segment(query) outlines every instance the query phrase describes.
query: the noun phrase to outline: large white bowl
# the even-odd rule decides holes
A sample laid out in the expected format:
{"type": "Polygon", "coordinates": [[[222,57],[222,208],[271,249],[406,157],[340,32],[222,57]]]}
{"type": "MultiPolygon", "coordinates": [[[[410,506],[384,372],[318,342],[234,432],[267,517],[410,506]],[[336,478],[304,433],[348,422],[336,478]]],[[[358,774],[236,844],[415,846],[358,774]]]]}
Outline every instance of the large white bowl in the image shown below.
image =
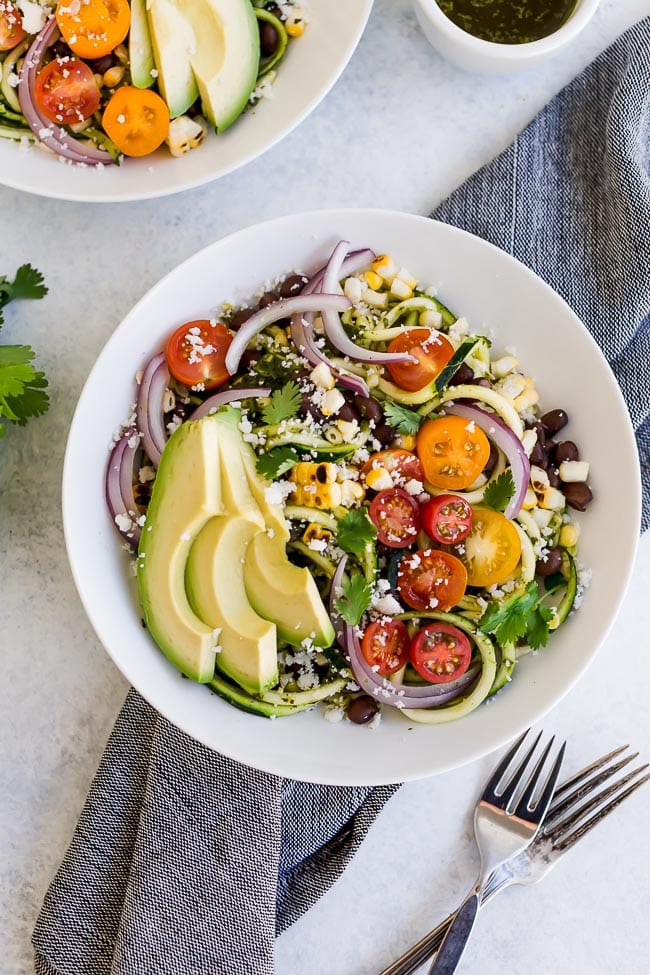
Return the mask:
{"type": "Polygon", "coordinates": [[[138,159],[128,159],[120,167],[108,166],[98,169],[64,165],[57,156],[36,147],[24,152],[17,144],[0,139],[0,183],[42,196],[86,202],[121,202],[159,197],[199,186],[229,173],[250,162],[277,143],[295,128],[324,98],[340,76],[359,42],[372,8],[372,0],[346,0],[345,4],[325,0],[308,0],[309,24],[303,36],[289,47],[273,85],[273,99],[263,99],[221,135],[208,137],[200,148],[181,158],[173,158],[164,147],[154,155],[138,159]]]}
{"type": "Polygon", "coordinates": [[[196,739],[244,763],[288,777],[327,783],[354,784],[386,783],[426,776],[461,765],[501,746],[557,703],[583,672],[612,625],[632,572],[639,528],[640,480],[634,437],[623,400],[608,365],[586,329],[559,296],[527,268],[497,248],[458,229],[417,216],[377,210],[335,210],[289,216],[246,229],[208,246],[165,277],[137,304],[104,347],[86,383],[71,426],[63,476],[63,518],[69,558],[79,593],[96,633],[123,674],[153,706],[196,739]],[[258,290],[260,283],[296,268],[310,270],[321,264],[340,237],[391,254],[424,282],[437,285],[443,301],[479,329],[494,329],[494,346],[515,345],[523,366],[536,377],[545,408],[563,407],[570,415],[570,434],[590,461],[595,500],[581,520],[580,559],[594,571],[582,608],[553,636],[546,650],[522,659],[509,686],[493,700],[458,722],[433,727],[414,724],[387,709],[380,727],[373,731],[345,722],[332,726],[316,711],[270,722],[241,712],[181,676],[163,656],[144,629],[126,557],[104,504],[103,483],[109,442],[133,400],[135,374],[174,327],[186,320],[205,317],[224,300],[246,298],[258,290]]]}

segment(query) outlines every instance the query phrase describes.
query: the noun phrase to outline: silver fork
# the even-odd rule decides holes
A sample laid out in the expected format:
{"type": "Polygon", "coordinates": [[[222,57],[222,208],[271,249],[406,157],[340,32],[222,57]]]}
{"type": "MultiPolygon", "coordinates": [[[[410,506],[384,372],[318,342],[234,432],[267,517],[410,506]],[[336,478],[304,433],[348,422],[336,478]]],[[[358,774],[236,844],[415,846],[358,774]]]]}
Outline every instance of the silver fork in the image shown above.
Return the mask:
{"type": "MultiPolygon", "coordinates": [[[[564,854],[638,788],[650,779],[650,773],[640,776],[649,766],[644,764],[625,774],[601,791],[596,790],[639,756],[637,751],[619,759],[630,746],[624,745],[601,757],[566,780],[557,788],[542,828],[530,845],[513,860],[503,865],[490,876],[481,900],[481,907],[508,886],[516,884],[531,885],[541,881],[564,854]],[[616,757],[620,760],[609,765],[616,757]]],[[[382,971],[379,975],[412,975],[437,951],[455,915],[451,914],[398,959],[382,971]]]]}
{"type": "Polygon", "coordinates": [[[475,809],[474,822],[474,833],[480,856],[480,865],[477,879],[449,926],[430,970],[430,975],[451,975],[456,969],[475,923],[484,888],[490,876],[500,865],[521,853],[534,839],[550,805],[566,748],[566,741],[560,748],[552,768],[544,780],[543,771],[554,741],[551,739],[529,775],[525,774],[541,737],[541,732],[512,773],[510,767],[527,735],[526,730],[504,757],[489,780],[475,809]]]}

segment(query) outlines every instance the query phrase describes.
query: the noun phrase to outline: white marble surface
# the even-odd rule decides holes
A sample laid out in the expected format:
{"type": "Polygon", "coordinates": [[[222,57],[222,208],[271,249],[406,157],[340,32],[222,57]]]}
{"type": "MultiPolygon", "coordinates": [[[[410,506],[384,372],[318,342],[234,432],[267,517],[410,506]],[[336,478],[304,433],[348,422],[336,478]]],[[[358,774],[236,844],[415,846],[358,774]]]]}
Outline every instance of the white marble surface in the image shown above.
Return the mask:
{"type": "MultiPolygon", "coordinates": [[[[501,149],[548,99],[628,25],[650,12],[649,0],[605,0],[588,30],[562,58],[510,79],[482,79],[457,72],[430,51],[405,0],[378,0],[367,31],[348,70],[325,102],[295,133],[256,162],[212,186],[155,202],[106,206],[53,202],[0,189],[0,272],[29,260],[44,271],[51,291],[46,300],[9,311],[4,341],[32,341],[51,382],[52,406],[48,415],[23,430],[11,431],[0,448],[0,572],[3,705],[0,710],[0,966],[5,975],[27,975],[32,969],[29,937],[43,893],[69,839],[107,735],[127,688],[93,635],[73,587],[64,552],[59,507],[61,466],[67,429],[80,387],[97,353],[121,317],[157,278],[197,249],[233,229],[293,210],[340,205],[370,205],[426,213],[477,167],[501,149]]],[[[470,833],[470,805],[492,762],[488,761],[404,788],[388,805],[356,858],[336,887],[277,943],[277,970],[280,975],[372,975],[455,904],[477,866],[470,833]]],[[[539,888],[511,890],[486,910],[462,968],[468,975],[534,972],[558,975],[604,975],[619,968],[629,975],[647,973],[650,958],[648,792],[640,794],[597,830],[539,888]]],[[[628,740],[650,755],[648,632],[650,628],[650,536],[641,540],[637,571],[616,627],[585,678],[547,719],[547,726],[571,737],[570,766],[575,768],[619,742],[628,740]],[[628,666],[634,680],[623,684],[628,666]]]]}

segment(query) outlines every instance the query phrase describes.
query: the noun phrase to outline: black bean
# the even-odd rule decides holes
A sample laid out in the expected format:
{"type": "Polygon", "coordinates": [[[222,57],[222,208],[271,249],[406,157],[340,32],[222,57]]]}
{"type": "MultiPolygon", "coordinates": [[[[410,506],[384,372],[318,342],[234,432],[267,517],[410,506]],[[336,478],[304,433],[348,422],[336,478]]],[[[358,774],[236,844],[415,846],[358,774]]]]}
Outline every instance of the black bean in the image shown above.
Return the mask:
{"type": "Polygon", "coordinates": [[[262,352],[259,350],[252,350],[246,349],[242,355],[238,371],[240,373],[249,371],[259,360],[262,356],[262,352]]]}
{"type": "Polygon", "coordinates": [[[551,576],[560,571],[563,559],[561,549],[557,548],[552,548],[547,554],[545,558],[538,559],[536,563],[536,574],[545,577],[551,576]]]}
{"type": "Polygon", "coordinates": [[[495,467],[498,459],[498,453],[497,449],[494,444],[490,441],[490,452],[487,461],[483,470],[483,473],[487,475],[491,474],[495,467]]]}
{"type": "Polygon", "coordinates": [[[251,308],[244,308],[236,312],[229,324],[229,328],[234,331],[238,330],[255,312],[255,310],[251,308]]]}
{"type": "Polygon", "coordinates": [[[358,394],[354,394],[354,405],[361,416],[369,421],[377,424],[381,423],[383,416],[383,409],[379,402],[372,397],[364,397],[358,394]]]}
{"type": "Polygon", "coordinates": [[[537,442],[544,446],[546,443],[546,431],[544,427],[541,422],[537,421],[531,427],[536,430],[537,434],[537,442]]]}
{"type": "Polygon", "coordinates": [[[548,477],[550,486],[556,488],[560,487],[560,481],[558,469],[553,467],[548,467],[547,472],[548,477]]]}
{"type": "Polygon", "coordinates": [[[569,418],[565,411],[560,409],[555,409],[544,414],[541,418],[541,422],[547,434],[553,436],[567,425],[569,418]]]}
{"type": "Polygon", "coordinates": [[[301,402],[301,410],[302,414],[310,415],[315,421],[321,423],[325,420],[324,416],[312,400],[311,395],[312,394],[306,393],[302,395],[301,402]]]}
{"type": "Polygon", "coordinates": [[[593,494],[587,484],[583,482],[576,482],[572,483],[566,483],[561,486],[568,505],[573,508],[579,511],[584,511],[593,498],[593,494]]]}
{"type": "Polygon", "coordinates": [[[574,461],[579,459],[579,452],[576,444],[571,441],[563,441],[554,446],[551,454],[551,458],[554,465],[559,467],[560,464],[565,461],[574,461]]]}
{"type": "Polygon", "coordinates": [[[101,74],[103,75],[108,69],[112,67],[115,61],[111,54],[107,54],[89,63],[94,73],[101,74]]]}
{"type": "Polygon", "coordinates": [[[546,470],[548,463],[548,455],[543,445],[538,442],[535,445],[530,455],[530,460],[531,464],[538,466],[546,470]]]}
{"type": "Polygon", "coordinates": [[[347,402],[346,402],[336,415],[336,418],[349,422],[356,421],[358,422],[359,418],[359,414],[353,405],[347,402]]]}
{"type": "Polygon", "coordinates": [[[372,436],[384,447],[390,446],[395,436],[395,432],[393,428],[383,422],[382,424],[377,425],[372,432],[372,436]]]}
{"type": "Polygon", "coordinates": [[[272,291],[266,291],[259,300],[258,304],[258,308],[261,309],[267,307],[277,301],[277,295],[272,291]]]}
{"type": "Polygon", "coordinates": [[[265,21],[259,22],[260,46],[260,52],[263,58],[271,57],[276,51],[278,44],[278,33],[274,25],[265,21]]]}
{"type": "Polygon", "coordinates": [[[280,296],[283,298],[293,297],[300,293],[305,284],[307,283],[308,279],[305,275],[294,274],[287,277],[280,287],[280,296]]]}
{"type": "Polygon", "coordinates": [[[352,723],[363,724],[368,723],[375,715],[379,709],[379,705],[377,701],[368,695],[361,695],[353,700],[348,707],[347,712],[347,716],[352,723]]]}
{"type": "Polygon", "coordinates": [[[466,363],[462,363],[458,369],[453,375],[449,381],[448,385],[457,385],[474,383],[474,374],[472,369],[466,363]]]}
{"type": "Polygon", "coordinates": [[[474,379],[473,384],[483,387],[488,388],[490,387],[490,383],[488,379],[484,377],[478,379],[474,379]]]}

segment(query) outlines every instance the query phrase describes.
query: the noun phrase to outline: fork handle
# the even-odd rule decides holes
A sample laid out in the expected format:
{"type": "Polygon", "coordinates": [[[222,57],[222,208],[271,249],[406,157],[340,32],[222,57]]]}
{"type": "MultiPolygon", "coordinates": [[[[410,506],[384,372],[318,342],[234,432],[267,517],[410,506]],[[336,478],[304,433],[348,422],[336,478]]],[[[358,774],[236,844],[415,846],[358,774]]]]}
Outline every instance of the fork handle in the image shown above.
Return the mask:
{"type": "Polygon", "coordinates": [[[480,904],[479,896],[477,891],[473,891],[463,903],[450,925],[438,952],[429,970],[429,975],[452,975],[456,970],[467,943],[475,922],[480,904]]]}
{"type": "Polygon", "coordinates": [[[421,965],[437,951],[455,915],[452,913],[435,928],[423,937],[398,959],[382,971],[379,975],[411,975],[419,969],[421,965]]]}

